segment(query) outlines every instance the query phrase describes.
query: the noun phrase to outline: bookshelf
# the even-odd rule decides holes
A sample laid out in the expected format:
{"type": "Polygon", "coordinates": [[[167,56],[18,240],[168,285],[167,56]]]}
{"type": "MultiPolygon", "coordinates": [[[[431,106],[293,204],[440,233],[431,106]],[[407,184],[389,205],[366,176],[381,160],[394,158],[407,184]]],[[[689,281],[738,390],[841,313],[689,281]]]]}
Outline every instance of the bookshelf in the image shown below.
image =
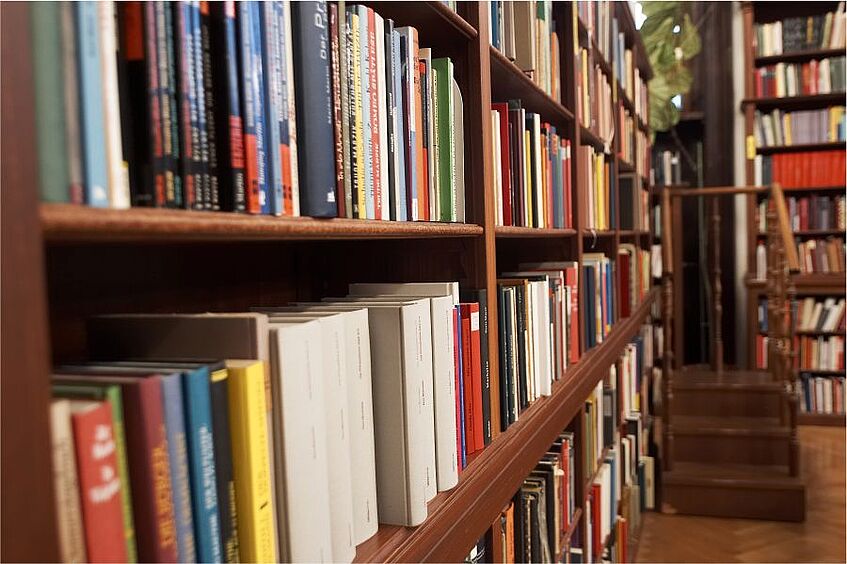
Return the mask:
{"type": "MultiPolygon", "coordinates": [[[[756,112],[826,110],[831,107],[844,105],[844,92],[756,97],[755,76],[760,69],[777,65],[803,64],[844,56],[844,48],[814,47],[764,55],[756,52],[756,25],[769,24],[789,18],[821,16],[838,8],[838,2],[813,2],[790,5],[761,2],[743,2],[745,86],[745,97],[741,104],[747,139],[746,181],[754,184],[757,175],[754,159],[783,157],[800,158],[811,152],[830,151],[843,154],[846,146],[844,140],[818,140],[796,144],[779,143],[760,146],[754,141],[756,112]]],[[[760,299],[766,298],[766,283],[756,276],[756,247],[763,239],[756,223],[757,207],[763,198],[750,194],[747,198],[747,224],[748,274],[745,281],[748,291],[748,367],[755,368],[756,361],[755,348],[759,334],[757,318],[760,299]]],[[[828,298],[844,299],[845,273],[801,273],[792,277],[798,299],[813,297],[820,300],[828,298]]],[[[833,198],[844,194],[844,186],[807,182],[785,187],[786,197],[816,197],[833,198]]],[[[844,239],[844,230],[829,226],[825,228],[797,229],[793,233],[798,242],[836,238],[844,239]]],[[[814,413],[799,413],[799,424],[818,425],[843,425],[845,416],[814,413]]],[[[798,337],[825,338],[841,334],[813,332],[798,332],[798,337]]],[[[844,376],[844,370],[817,372],[797,369],[797,373],[808,372],[826,376],[844,376]]]]}
{"type": "MultiPolygon", "coordinates": [[[[30,6],[26,3],[2,5],[2,110],[3,334],[3,354],[2,407],[2,559],[52,561],[58,560],[48,413],[51,363],[85,358],[84,319],[97,313],[234,311],[342,294],[350,282],[457,280],[463,288],[487,289],[489,296],[497,295],[497,274],[528,261],[582,261],[583,252],[601,250],[614,259],[622,241],[650,251],[653,230],[621,230],[618,216],[609,230],[595,231],[585,228],[585,202],[577,159],[572,160],[573,229],[495,226],[489,109],[492,102],[517,98],[563,132],[575,149],[586,143],[604,152],[616,178],[635,171],[634,164],[618,159],[617,133],[611,146],[575,119],[574,48],[587,47],[612,88],[612,115],[635,106],[613,76],[613,54],[602,57],[571,3],[552,4],[560,38],[562,103],[555,101],[490,44],[486,5],[460,1],[456,12],[440,2],[371,3],[385,18],[418,28],[420,41],[439,56],[451,56],[465,104],[465,155],[466,223],[404,222],[346,219],[287,218],[152,208],[100,209],[64,204],[39,203],[31,50],[30,6]]],[[[489,300],[491,385],[492,443],[471,459],[457,487],[430,501],[428,518],[416,528],[381,525],[378,533],[357,548],[356,561],[458,561],[482,535],[557,434],[582,413],[584,401],[649,315],[659,293],[653,288],[628,318],[616,316],[611,331],[602,343],[586,351],[583,307],[578,310],[582,356],[553,387],[553,395],[536,400],[506,432],[499,432],[497,300],[489,300]]],[[[642,77],[649,79],[651,70],[626,4],[612,4],[642,77]]],[[[579,524],[584,507],[578,507],[568,536],[586,533],[579,524]]],[[[647,177],[635,175],[640,189],[650,193],[647,177]]],[[[644,116],[636,116],[638,128],[646,132],[644,116]]],[[[611,187],[620,201],[617,181],[611,187]]]]}

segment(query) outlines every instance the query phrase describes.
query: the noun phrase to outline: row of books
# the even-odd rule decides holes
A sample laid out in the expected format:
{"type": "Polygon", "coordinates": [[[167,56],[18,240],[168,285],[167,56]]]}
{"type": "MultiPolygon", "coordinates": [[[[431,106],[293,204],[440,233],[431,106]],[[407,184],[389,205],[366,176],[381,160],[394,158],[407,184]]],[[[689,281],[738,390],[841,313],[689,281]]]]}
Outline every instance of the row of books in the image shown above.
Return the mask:
{"type": "Polygon", "coordinates": [[[845,171],[845,151],[833,150],[835,151],[808,151],[801,153],[793,153],[769,155],[757,155],[754,160],[754,184],[759,185],[768,185],[772,183],[778,183],[784,188],[823,187],[835,187],[844,185],[845,171]]]}
{"type": "Polygon", "coordinates": [[[619,137],[619,145],[618,154],[619,158],[632,166],[637,175],[644,178],[648,178],[651,161],[651,153],[648,135],[638,126],[637,119],[622,105],[619,110],[619,121],[618,125],[619,137]]]}
{"type": "Polygon", "coordinates": [[[608,230],[615,228],[617,215],[617,194],[615,188],[614,169],[611,162],[606,159],[606,153],[598,152],[592,145],[581,145],[578,150],[577,157],[579,161],[578,177],[581,194],[585,196],[586,213],[585,228],[599,230],[608,230]]]}
{"type": "Polygon", "coordinates": [[[649,204],[649,189],[642,187],[641,177],[636,174],[621,174],[619,178],[620,204],[620,217],[619,221],[621,230],[641,230],[646,231],[650,229],[649,220],[650,209],[649,204]]]}
{"type": "Polygon", "coordinates": [[[500,534],[504,558],[501,562],[558,562],[566,546],[567,535],[573,521],[575,509],[582,504],[577,498],[574,450],[575,438],[573,432],[567,431],[560,434],[524,481],[511,502],[500,514],[495,532],[500,534]]]}
{"type": "MultiPolygon", "coordinates": [[[[797,243],[800,273],[805,274],[829,274],[845,272],[845,251],[843,238],[830,237],[826,239],[811,239],[797,243]]],[[[757,278],[761,280],[767,279],[768,258],[766,242],[760,241],[756,248],[756,266],[757,278]]]]}
{"type": "Polygon", "coordinates": [[[587,49],[581,47],[577,64],[577,71],[579,75],[577,83],[577,103],[576,114],[580,123],[591,131],[604,142],[610,142],[614,133],[614,122],[615,118],[612,108],[613,95],[610,80],[603,71],[600,65],[592,60],[591,52],[587,49]]]}
{"type": "Polygon", "coordinates": [[[434,58],[430,49],[418,49],[417,29],[398,26],[366,7],[323,2],[286,2],[83,3],[37,7],[35,54],[37,99],[40,162],[43,171],[42,192],[44,200],[82,203],[100,207],[153,206],[297,216],[464,221],[462,97],[449,58],[434,58]]]}
{"type": "Polygon", "coordinates": [[[759,24],[755,25],[755,51],[757,56],[769,56],[800,52],[809,50],[845,48],[845,15],[844,2],[840,2],[836,11],[811,16],[793,17],[768,23],[759,24]]]}
{"type": "MultiPolygon", "coordinates": [[[[187,417],[195,417],[193,400],[207,398],[216,380],[217,366],[177,364],[187,360],[220,357],[245,360],[253,380],[240,401],[249,406],[249,417],[235,416],[213,398],[214,412],[232,422],[233,434],[245,433],[242,445],[222,446],[235,468],[235,492],[240,496],[239,475],[263,477],[250,487],[267,486],[237,499],[238,517],[212,519],[195,509],[194,539],[205,542],[197,559],[223,560],[220,551],[230,537],[215,532],[215,522],[234,523],[243,560],[352,561],[357,545],[376,533],[379,523],[413,526],[427,518],[427,504],[437,493],[454,487],[469,455],[490,442],[490,406],[488,385],[486,301],[461,302],[457,283],[417,284],[353,284],[349,296],[240,314],[111,315],[90,320],[88,338],[93,357],[109,362],[103,366],[84,365],[58,368],[74,381],[121,383],[126,403],[144,390],[123,385],[127,374],[135,375],[132,386],[152,386],[161,393],[138,408],[138,417],[125,410],[127,430],[131,490],[140,561],[195,560],[187,553],[177,552],[183,541],[162,532],[184,509],[183,498],[217,509],[207,486],[202,496],[176,497],[182,485],[175,481],[185,466],[174,459],[174,484],[157,482],[153,462],[170,469],[167,457],[152,459],[151,449],[180,446],[167,420],[158,444],[140,444],[133,417],[150,424],[168,410],[168,392],[163,393],[165,376],[179,372],[184,396],[169,400],[186,407],[186,435],[195,431],[187,417]],[[159,363],[139,366],[119,359],[155,360],[159,363]],[[164,498],[169,504],[149,506],[164,498]],[[204,376],[186,375],[190,369],[204,376]]],[[[201,457],[188,448],[188,471],[202,462],[203,485],[226,480],[226,457],[206,450],[201,457]]],[[[211,426],[189,440],[218,445],[217,431],[211,426]]],[[[230,373],[244,365],[227,361],[230,373]]]]}
{"type": "Polygon", "coordinates": [[[491,110],[494,172],[493,189],[497,212],[497,224],[542,228],[572,228],[572,204],[571,141],[563,137],[555,127],[543,121],[539,114],[526,111],[519,100],[513,100],[506,103],[494,103],[491,110]]]}
{"type": "Polygon", "coordinates": [[[801,336],[797,337],[795,347],[797,354],[795,367],[800,370],[815,370],[836,371],[845,369],[844,356],[844,336],[801,336]]]}
{"type": "Polygon", "coordinates": [[[613,40],[611,23],[613,18],[614,3],[608,0],[590,1],[581,0],[576,2],[577,16],[579,20],[585,27],[588,33],[589,37],[593,38],[601,55],[610,61],[613,50],[613,40]]]}
{"type": "Polygon", "coordinates": [[[798,303],[797,320],[797,332],[839,332],[843,333],[845,324],[845,302],[843,298],[837,300],[833,297],[829,297],[822,300],[811,297],[807,297],[798,303]]]}
{"type": "Polygon", "coordinates": [[[679,152],[667,150],[662,151],[657,151],[653,153],[652,184],[657,186],[674,185],[679,185],[681,182],[681,162],[679,152]]]}
{"type": "Polygon", "coordinates": [[[841,56],[801,63],[783,63],[757,68],[754,75],[755,93],[757,97],[775,97],[824,94],[845,92],[845,57],[841,56]]]}
{"type": "Polygon", "coordinates": [[[574,262],[521,263],[519,272],[502,273],[498,279],[498,307],[500,339],[500,402],[502,431],[518,420],[521,413],[539,397],[551,395],[553,382],[562,379],[568,366],[579,360],[578,299],[578,264],[574,262]]]}
{"type": "Polygon", "coordinates": [[[602,343],[608,334],[614,321],[615,300],[620,298],[613,290],[615,283],[614,262],[603,253],[583,253],[582,269],[582,278],[585,288],[583,296],[584,302],[579,305],[585,308],[584,319],[585,350],[592,348],[596,345],[602,343]]]}
{"type": "Polygon", "coordinates": [[[798,381],[801,395],[800,408],[802,413],[819,414],[837,414],[844,415],[845,409],[845,377],[817,376],[809,374],[801,374],[798,381]]]}
{"type": "Polygon", "coordinates": [[[754,123],[754,133],[757,147],[821,143],[843,141],[847,138],[847,118],[845,118],[844,106],[833,106],[826,109],[786,112],[776,109],[769,113],[756,112],[754,123]]]}
{"type": "MultiPolygon", "coordinates": [[[[825,195],[814,195],[805,197],[790,197],[786,198],[789,219],[792,230],[844,230],[847,225],[845,218],[845,195],[839,195],[829,196],[825,195]]],[[[767,208],[769,200],[762,200],[757,207],[757,224],[760,233],[766,233],[767,208]]]]}
{"type": "Polygon", "coordinates": [[[489,4],[489,24],[491,45],[500,51],[530,77],[534,83],[558,103],[562,101],[560,47],[560,41],[552,11],[553,4],[551,0],[543,0],[535,2],[517,2],[509,0],[492,0],[489,4]]]}

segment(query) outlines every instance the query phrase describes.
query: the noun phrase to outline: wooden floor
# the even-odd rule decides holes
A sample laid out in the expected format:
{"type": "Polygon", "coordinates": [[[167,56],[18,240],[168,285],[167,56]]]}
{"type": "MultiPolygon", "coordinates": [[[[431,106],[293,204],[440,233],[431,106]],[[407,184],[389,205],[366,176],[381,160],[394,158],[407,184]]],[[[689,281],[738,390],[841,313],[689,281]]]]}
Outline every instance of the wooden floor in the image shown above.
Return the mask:
{"type": "Polygon", "coordinates": [[[805,523],[784,523],[736,519],[726,519],[646,513],[637,556],[639,562],[845,562],[845,432],[843,428],[821,427],[800,427],[803,473],[807,486],[807,518],[805,523]]]}

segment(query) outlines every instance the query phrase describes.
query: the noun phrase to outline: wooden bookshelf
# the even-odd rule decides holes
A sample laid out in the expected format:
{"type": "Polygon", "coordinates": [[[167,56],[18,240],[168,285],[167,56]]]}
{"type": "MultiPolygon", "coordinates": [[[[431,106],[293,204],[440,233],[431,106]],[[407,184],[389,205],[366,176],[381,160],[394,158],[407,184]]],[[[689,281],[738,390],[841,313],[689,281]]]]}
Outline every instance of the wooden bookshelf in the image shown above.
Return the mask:
{"type": "Polygon", "coordinates": [[[838,427],[845,427],[845,414],[832,414],[810,413],[798,413],[798,424],[801,425],[827,426],[838,427]]]}
{"type": "MultiPolygon", "coordinates": [[[[843,49],[816,49],[771,56],[756,56],[754,45],[756,23],[772,22],[786,17],[814,15],[836,10],[837,2],[815,2],[780,5],[764,2],[743,2],[742,7],[745,52],[744,57],[745,87],[741,109],[744,115],[745,133],[748,138],[754,135],[755,111],[817,109],[844,104],[845,93],[756,98],[754,84],[756,70],[760,67],[780,63],[803,63],[811,60],[844,55],[843,49]]],[[[745,282],[748,292],[747,309],[748,343],[748,368],[755,368],[755,343],[757,334],[759,301],[767,296],[767,282],[755,278],[756,260],[756,245],[764,239],[755,221],[756,211],[760,198],[750,194],[747,198],[747,226],[748,272],[745,282]]],[[[809,296],[824,297],[845,295],[845,273],[825,274],[796,274],[792,278],[799,297],[809,296]]],[[[808,144],[786,145],[756,148],[755,154],[764,155],[830,150],[844,152],[846,142],[836,141],[808,144]]],[[[844,186],[802,186],[784,189],[791,195],[803,196],[810,193],[836,194],[844,192],[844,186]]],[[[843,230],[829,229],[825,230],[799,230],[794,233],[798,239],[807,239],[817,237],[844,236],[843,230]]],[[[745,168],[747,184],[753,184],[755,179],[753,158],[749,154],[745,168]]],[[[807,419],[806,424],[817,424],[814,419],[807,419]]],[[[802,413],[800,423],[804,425],[802,413]]]]}
{"type": "MultiPolygon", "coordinates": [[[[464,103],[466,224],[273,217],[170,209],[99,209],[61,204],[39,204],[31,52],[30,12],[28,3],[2,4],[2,179],[3,332],[2,389],[2,559],[8,561],[59,560],[48,415],[51,363],[85,358],[85,318],[100,313],[234,311],[343,294],[351,281],[458,281],[463,289],[483,289],[495,297],[497,274],[527,261],[582,261],[583,252],[600,249],[614,260],[620,240],[634,240],[649,250],[651,231],[587,231],[578,160],[572,163],[573,229],[541,229],[495,226],[496,206],[490,189],[493,184],[491,102],[515,98],[561,130],[574,148],[587,143],[602,151],[607,144],[575,121],[574,40],[582,35],[571,3],[553,3],[560,39],[562,102],[554,100],[490,44],[486,4],[460,1],[457,13],[439,1],[371,3],[383,16],[419,29],[419,44],[453,60],[464,103]]],[[[586,352],[582,307],[579,322],[583,356],[554,386],[552,395],[534,402],[506,432],[500,432],[497,300],[489,297],[492,443],[470,461],[455,489],[441,493],[429,504],[429,517],[417,528],[382,526],[376,535],[358,547],[356,561],[460,561],[484,534],[556,436],[581,412],[585,399],[645,321],[658,294],[654,288],[630,317],[616,320],[607,339],[586,352]]],[[[634,25],[623,25],[629,44],[635,45],[635,62],[646,79],[652,74],[634,25]]],[[[584,507],[577,507],[568,536],[583,532],[584,507]]],[[[607,156],[618,174],[634,168],[618,160],[615,146],[607,156]]],[[[633,105],[625,96],[617,96],[612,111],[633,105]]],[[[599,60],[611,82],[613,60],[599,60]]],[[[585,481],[579,469],[578,488],[585,481]]]]}

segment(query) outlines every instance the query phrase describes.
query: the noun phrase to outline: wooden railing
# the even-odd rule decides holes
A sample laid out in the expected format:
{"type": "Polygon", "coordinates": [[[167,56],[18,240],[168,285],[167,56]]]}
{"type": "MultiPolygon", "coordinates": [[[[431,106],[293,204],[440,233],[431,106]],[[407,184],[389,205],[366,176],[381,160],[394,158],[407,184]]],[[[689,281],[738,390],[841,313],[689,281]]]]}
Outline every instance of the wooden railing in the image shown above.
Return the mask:
{"type": "Polygon", "coordinates": [[[720,231],[721,223],[717,197],[766,192],[770,198],[766,220],[768,253],[768,368],[775,381],[782,384],[782,398],[781,422],[790,428],[789,455],[789,471],[792,476],[799,474],[797,428],[798,390],[794,373],[794,321],[796,294],[792,275],[799,271],[799,260],[790,225],[783,191],[779,183],[768,186],[721,187],[697,189],[663,187],[662,192],[662,230],[665,235],[662,244],[662,322],[665,346],[662,369],[663,419],[662,423],[663,463],[665,471],[673,468],[673,440],[674,432],[672,416],[674,365],[673,337],[674,331],[673,290],[674,275],[673,258],[673,239],[671,235],[671,212],[674,198],[693,197],[712,197],[710,224],[712,253],[711,284],[712,289],[711,366],[716,373],[724,373],[722,322],[723,313],[720,256],[720,231]]]}

